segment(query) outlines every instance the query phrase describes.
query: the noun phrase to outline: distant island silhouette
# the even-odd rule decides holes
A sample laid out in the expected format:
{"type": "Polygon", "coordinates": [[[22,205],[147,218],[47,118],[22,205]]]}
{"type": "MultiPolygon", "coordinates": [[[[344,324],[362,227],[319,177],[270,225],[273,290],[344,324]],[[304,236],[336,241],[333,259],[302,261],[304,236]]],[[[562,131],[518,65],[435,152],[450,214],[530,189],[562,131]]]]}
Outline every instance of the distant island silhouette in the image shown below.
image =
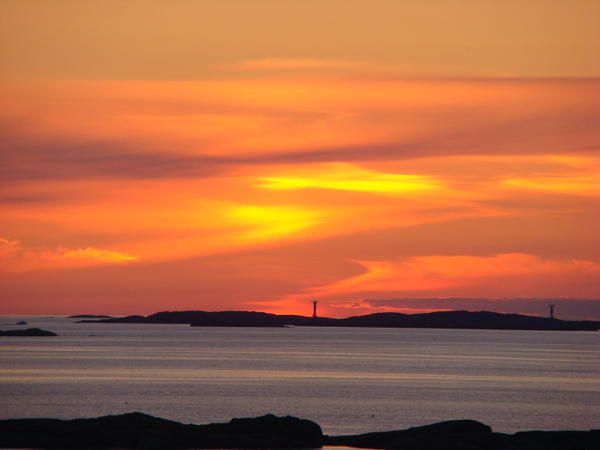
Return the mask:
{"type": "Polygon", "coordinates": [[[30,329],[8,330],[4,331],[0,330],[0,336],[28,336],[39,337],[54,336],[58,336],[53,332],[37,328],[28,328],[30,329]]]}
{"type": "Polygon", "coordinates": [[[582,431],[532,431],[510,434],[493,432],[491,427],[473,420],[454,420],[402,430],[342,436],[324,436],[321,427],[313,421],[291,417],[280,417],[269,415],[253,418],[232,419],[230,422],[204,425],[184,424],[135,412],[126,414],[86,419],[65,420],[53,419],[22,419],[0,420],[0,448],[57,448],[72,449],[95,448],[159,449],[304,448],[319,448],[325,445],[380,449],[426,450],[459,450],[475,449],[498,450],[588,450],[600,448],[600,430],[582,431]]]}
{"type": "Polygon", "coordinates": [[[115,316],[105,315],[85,314],[81,314],[77,315],[72,315],[67,317],[67,318],[72,319],[99,319],[112,318],[115,316]]]}
{"type": "Polygon", "coordinates": [[[275,327],[298,326],[341,327],[418,328],[471,329],[519,330],[594,331],[600,330],[600,321],[569,321],[546,317],[529,316],[517,314],[507,314],[485,311],[474,312],[468,311],[445,311],[417,314],[387,313],[378,313],[339,319],[320,317],[311,317],[296,315],[280,315],[262,312],[242,311],[223,311],[219,312],[197,311],[166,311],[144,316],[140,315],[94,320],[81,320],[82,323],[137,323],[160,324],[188,324],[195,327],[275,327]]]}

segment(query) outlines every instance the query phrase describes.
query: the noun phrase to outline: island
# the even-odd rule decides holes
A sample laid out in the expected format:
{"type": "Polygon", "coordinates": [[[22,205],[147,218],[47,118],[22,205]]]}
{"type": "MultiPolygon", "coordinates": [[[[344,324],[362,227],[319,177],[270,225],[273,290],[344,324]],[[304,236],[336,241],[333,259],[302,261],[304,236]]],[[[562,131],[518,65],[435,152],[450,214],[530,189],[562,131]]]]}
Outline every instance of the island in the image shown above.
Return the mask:
{"type": "Polygon", "coordinates": [[[160,449],[305,448],[319,448],[323,446],[346,446],[360,448],[418,450],[456,450],[460,449],[511,450],[594,450],[600,447],[600,430],[580,431],[532,431],[510,434],[493,432],[491,427],[473,420],[455,420],[402,430],[343,436],[328,436],[323,434],[320,425],[312,421],[293,417],[278,417],[272,414],[254,418],[233,419],[229,422],[204,425],[183,424],[137,412],[86,419],[65,420],[55,419],[18,419],[0,420],[0,448],[52,448],[71,449],[94,448],[160,449]]]}
{"type": "Polygon", "coordinates": [[[83,314],[79,314],[81,315],[72,315],[67,317],[67,318],[72,319],[102,319],[113,318],[113,316],[107,315],[84,314],[83,314]]]}
{"type": "Polygon", "coordinates": [[[299,316],[301,315],[280,315],[262,312],[244,311],[223,311],[219,312],[197,311],[164,311],[147,316],[135,315],[118,318],[79,321],[86,323],[136,323],[159,324],[186,324],[196,327],[275,327],[298,326],[339,327],[425,328],[466,329],[523,330],[584,331],[596,331],[600,329],[600,321],[567,321],[554,318],[500,313],[485,311],[443,311],[419,314],[379,313],[338,319],[334,318],[299,316]]]}
{"type": "Polygon", "coordinates": [[[24,329],[16,330],[8,330],[4,331],[0,330],[0,337],[7,336],[28,336],[39,337],[54,336],[58,336],[58,335],[50,331],[45,330],[37,328],[31,328],[23,330],[24,329]]]}

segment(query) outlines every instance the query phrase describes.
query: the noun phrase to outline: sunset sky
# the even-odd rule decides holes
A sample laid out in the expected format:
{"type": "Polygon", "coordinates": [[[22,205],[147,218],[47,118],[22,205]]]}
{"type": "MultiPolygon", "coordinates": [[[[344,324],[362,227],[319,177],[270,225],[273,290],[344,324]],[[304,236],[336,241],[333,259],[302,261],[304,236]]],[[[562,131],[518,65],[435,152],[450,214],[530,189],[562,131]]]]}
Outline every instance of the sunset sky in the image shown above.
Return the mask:
{"type": "Polygon", "coordinates": [[[457,307],[546,314],[546,300],[531,305],[535,298],[563,298],[556,312],[566,318],[600,318],[600,277],[600,3],[596,0],[389,0],[50,1],[3,0],[0,9],[0,314],[149,313],[161,310],[248,310],[310,314],[310,300],[319,299],[321,315],[346,316],[381,311],[419,312],[457,307]]]}

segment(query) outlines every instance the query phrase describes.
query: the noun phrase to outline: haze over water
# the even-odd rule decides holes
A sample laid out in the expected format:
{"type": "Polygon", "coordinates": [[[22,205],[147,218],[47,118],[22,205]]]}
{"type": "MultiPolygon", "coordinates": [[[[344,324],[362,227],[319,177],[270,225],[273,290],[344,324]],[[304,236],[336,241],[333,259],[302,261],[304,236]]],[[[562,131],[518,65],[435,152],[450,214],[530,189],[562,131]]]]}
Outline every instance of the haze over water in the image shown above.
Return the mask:
{"type": "MultiPolygon", "coordinates": [[[[471,330],[327,328],[193,328],[185,325],[77,324],[66,318],[28,317],[28,326],[53,330],[61,336],[53,338],[3,338],[0,342],[0,418],[35,417],[76,418],[139,411],[183,422],[200,423],[227,421],[232,417],[255,416],[268,413],[289,414],[317,421],[329,435],[404,428],[448,419],[471,418],[491,425],[497,432],[536,429],[590,429],[600,424],[600,334],[592,332],[550,332],[471,330]]],[[[1,317],[2,329],[7,329],[21,317],[1,317]]]]}

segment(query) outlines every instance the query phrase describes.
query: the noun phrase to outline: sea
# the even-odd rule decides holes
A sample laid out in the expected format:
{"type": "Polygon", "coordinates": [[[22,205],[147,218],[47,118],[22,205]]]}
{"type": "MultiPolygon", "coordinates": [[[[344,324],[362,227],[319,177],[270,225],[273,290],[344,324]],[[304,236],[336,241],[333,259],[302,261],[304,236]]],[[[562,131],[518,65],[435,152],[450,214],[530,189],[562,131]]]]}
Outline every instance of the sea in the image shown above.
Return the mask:
{"type": "Polygon", "coordinates": [[[0,317],[0,329],[37,327],[56,332],[59,337],[0,337],[0,419],[33,417],[80,418],[137,411],[186,423],[226,422],[235,417],[253,417],[266,414],[291,415],[316,421],[328,435],[400,429],[452,419],[470,418],[484,422],[497,431],[585,429],[600,428],[600,333],[592,332],[293,327],[277,328],[196,328],[184,325],[78,323],[66,317],[4,317],[0,317]],[[24,326],[14,325],[21,320],[29,322],[24,326]]]}

